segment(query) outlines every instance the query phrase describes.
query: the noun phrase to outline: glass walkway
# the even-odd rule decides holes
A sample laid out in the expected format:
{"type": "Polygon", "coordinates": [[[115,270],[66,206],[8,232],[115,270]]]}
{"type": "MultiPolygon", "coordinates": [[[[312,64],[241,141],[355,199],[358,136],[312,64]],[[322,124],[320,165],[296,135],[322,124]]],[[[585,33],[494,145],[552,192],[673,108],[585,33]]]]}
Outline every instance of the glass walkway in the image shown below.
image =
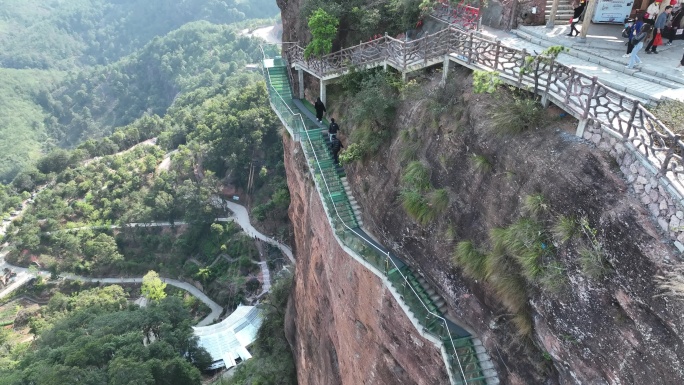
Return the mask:
{"type": "Polygon", "coordinates": [[[351,196],[343,168],[335,165],[329,146],[328,135],[322,132],[327,128],[318,124],[310,108],[302,101],[293,97],[288,68],[283,59],[277,57],[273,59],[264,59],[264,70],[271,106],[279,117],[293,139],[300,142],[316,185],[326,208],[331,226],[342,243],[375,269],[374,273],[383,275],[391,284],[409,310],[409,318],[421,329],[439,341],[452,384],[492,385],[499,382],[483,347],[467,331],[444,317],[436,302],[439,297],[426,281],[389,250],[375,241],[361,229],[358,207],[351,196]]]}

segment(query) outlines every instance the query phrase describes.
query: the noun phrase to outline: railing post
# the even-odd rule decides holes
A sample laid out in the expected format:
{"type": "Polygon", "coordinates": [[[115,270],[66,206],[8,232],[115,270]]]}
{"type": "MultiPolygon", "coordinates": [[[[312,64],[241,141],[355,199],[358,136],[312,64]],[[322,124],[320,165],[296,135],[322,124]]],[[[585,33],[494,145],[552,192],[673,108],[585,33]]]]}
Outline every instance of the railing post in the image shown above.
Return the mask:
{"type": "Polygon", "coordinates": [[[430,34],[426,35],[423,42],[424,48],[424,64],[427,64],[428,51],[429,39],[429,35],[430,34]]]}
{"type": "Polygon", "coordinates": [[[555,63],[555,60],[552,58],[548,69],[546,83],[543,96],[542,97],[542,104],[545,108],[549,106],[549,98],[548,96],[555,63]]]}
{"type": "MultiPolygon", "coordinates": [[[[666,155],[662,162],[662,164],[659,171],[659,175],[666,176],[668,166],[674,152],[672,148],[668,148],[667,154],[666,155]]],[[[679,135],[675,135],[674,141],[676,146],[676,144],[680,139],[679,135]]]]}
{"type": "Polygon", "coordinates": [[[568,83],[566,86],[566,94],[564,100],[564,104],[567,105],[569,104],[570,96],[570,95],[572,91],[573,80],[575,73],[575,68],[571,66],[570,71],[570,75],[568,79],[568,83]]]}
{"type": "Polygon", "coordinates": [[[522,62],[521,66],[519,70],[518,83],[518,88],[522,88],[522,79],[524,75],[524,71],[526,70],[526,60],[529,55],[528,54],[525,48],[523,48],[522,51],[522,62]]]}
{"type": "Polygon", "coordinates": [[[472,63],[473,45],[473,33],[471,30],[469,33],[468,53],[468,64],[470,64],[472,63]]]}
{"type": "Polygon", "coordinates": [[[539,72],[540,60],[535,60],[534,80],[534,93],[536,96],[538,91],[539,77],[539,72]]]}
{"type": "Polygon", "coordinates": [[[406,55],[407,57],[406,42],[402,40],[401,45],[403,53],[402,72],[402,76],[405,77],[405,75],[407,64],[406,55]]]}
{"type": "Polygon", "coordinates": [[[594,76],[592,78],[592,82],[589,95],[587,96],[586,105],[583,114],[583,119],[587,119],[589,115],[591,104],[594,94],[596,87],[597,82],[597,78],[598,77],[594,76]]]}
{"type": "Polygon", "coordinates": [[[499,41],[497,38],[496,43],[495,55],[494,64],[494,70],[498,72],[499,57],[501,45],[500,39],[499,41]]]}
{"type": "Polygon", "coordinates": [[[627,127],[627,131],[623,134],[623,138],[626,139],[629,137],[630,133],[632,130],[633,124],[636,117],[636,114],[638,110],[639,105],[639,101],[635,100],[630,114],[630,119],[628,120],[627,127]]]}

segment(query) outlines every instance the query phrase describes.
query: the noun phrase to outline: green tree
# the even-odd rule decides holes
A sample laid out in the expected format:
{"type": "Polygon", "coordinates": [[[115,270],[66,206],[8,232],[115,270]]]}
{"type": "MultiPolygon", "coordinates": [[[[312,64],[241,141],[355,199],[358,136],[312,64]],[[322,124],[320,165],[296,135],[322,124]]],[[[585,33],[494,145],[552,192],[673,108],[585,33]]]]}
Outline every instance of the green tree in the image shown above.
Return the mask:
{"type": "Polygon", "coordinates": [[[143,277],[142,284],[142,294],[151,300],[158,301],[165,298],[166,294],[164,291],[166,287],[166,283],[162,282],[157,272],[151,270],[143,277]]]}
{"type": "Polygon", "coordinates": [[[311,14],[308,20],[309,29],[312,35],[312,39],[305,49],[304,55],[307,60],[311,56],[321,56],[330,53],[332,49],[332,41],[336,36],[339,23],[338,19],[321,8],[319,8],[311,14]]]}

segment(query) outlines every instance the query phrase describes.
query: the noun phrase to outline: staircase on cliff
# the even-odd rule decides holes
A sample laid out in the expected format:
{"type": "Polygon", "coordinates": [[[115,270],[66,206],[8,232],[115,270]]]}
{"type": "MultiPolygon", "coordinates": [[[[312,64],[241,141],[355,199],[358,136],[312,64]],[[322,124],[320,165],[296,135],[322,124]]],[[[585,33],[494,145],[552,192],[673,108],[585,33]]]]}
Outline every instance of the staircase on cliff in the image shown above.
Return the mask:
{"type": "MultiPolygon", "coordinates": [[[[574,10],[571,4],[568,0],[559,0],[559,4],[557,9],[556,16],[554,21],[557,23],[563,23],[568,24],[573,17],[574,13],[574,10]]],[[[547,0],[545,8],[545,20],[549,20],[553,4],[553,0],[547,0]]]]}
{"type": "Polygon", "coordinates": [[[311,110],[303,101],[293,98],[287,67],[282,59],[264,59],[264,74],[266,78],[271,106],[295,140],[299,139],[318,190],[328,212],[331,224],[341,242],[360,256],[388,280],[409,309],[409,317],[426,332],[441,342],[442,352],[453,384],[491,385],[499,383],[497,376],[481,342],[465,330],[444,317],[448,304],[428,283],[422,276],[363,231],[360,207],[354,199],[343,168],[335,164],[329,145],[328,136],[317,122],[311,110]]]}

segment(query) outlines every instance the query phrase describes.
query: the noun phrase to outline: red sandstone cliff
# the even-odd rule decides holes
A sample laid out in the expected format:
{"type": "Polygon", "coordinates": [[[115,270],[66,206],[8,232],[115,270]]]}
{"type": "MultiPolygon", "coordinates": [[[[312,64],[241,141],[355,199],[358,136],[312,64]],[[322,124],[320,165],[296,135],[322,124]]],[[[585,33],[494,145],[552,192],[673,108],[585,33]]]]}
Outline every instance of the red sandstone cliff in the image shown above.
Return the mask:
{"type": "Polygon", "coordinates": [[[449,383],[441,352],[431,343],[420,336],[380,279],[345,253],[334,237],[318,194],[309,173],[299,144],[286,137],[284,141],[286,170],[291,197],[290,215],[294,228],[297,260],[293,288],[287,314],[287,336],[292,346],[300,385],[420,384],[429,385],[449,383]]]}

